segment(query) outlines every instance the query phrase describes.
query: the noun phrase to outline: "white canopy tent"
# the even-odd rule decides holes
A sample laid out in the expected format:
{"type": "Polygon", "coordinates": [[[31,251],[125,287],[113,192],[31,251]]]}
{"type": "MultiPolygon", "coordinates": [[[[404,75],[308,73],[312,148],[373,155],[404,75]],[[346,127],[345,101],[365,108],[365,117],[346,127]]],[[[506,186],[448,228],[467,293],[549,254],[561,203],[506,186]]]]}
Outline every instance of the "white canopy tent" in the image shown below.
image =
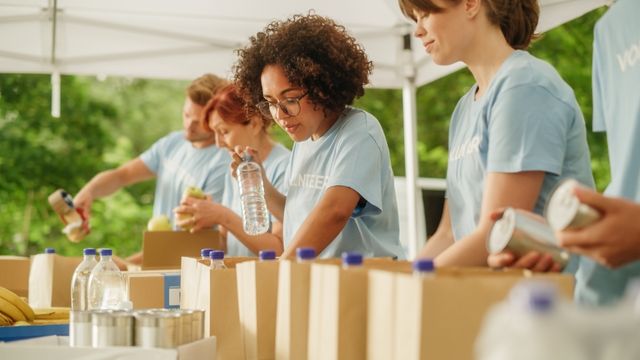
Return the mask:
{"type": "MultiPolygon", "coordinates": [[[[409,257],[413,258],[425,237],[425,229],[419,228],[416,216],[419,203],[416,194],[417,163],[416,150],[416,88],[461,68],[463,64],[439,66],[432,62],[418,41],[411,36],[413,26],[400,13],[396,0],[239,0],[229,1],[195,0],[0,0],[0,73],[44,73],[52,75],[52,115],[59,116],[60,74],[176,79],[191,79],[209,71],[222,76],[229,74],[235,59],[233,50],[244,45],[249,36],[260,30],[270,21],[314,9],[317,14],[328,16],[345,26],[363,45],[374,64],[371,86],[381,88],[403,88],[407,213],[409,257]]],[[[538,31],[543,32],[605,4],[611,0],[541,0],[542,14],[538,31]]]]}

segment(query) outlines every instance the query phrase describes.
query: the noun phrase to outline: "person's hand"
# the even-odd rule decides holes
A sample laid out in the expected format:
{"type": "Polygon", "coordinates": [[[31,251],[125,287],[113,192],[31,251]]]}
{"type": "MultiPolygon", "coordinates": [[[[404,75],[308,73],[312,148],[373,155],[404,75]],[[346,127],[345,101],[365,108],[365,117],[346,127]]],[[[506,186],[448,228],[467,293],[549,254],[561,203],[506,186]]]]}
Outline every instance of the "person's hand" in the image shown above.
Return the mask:
{"type": "Polygon", "coordinates": [[[237,178],[237,169],[239,165],[243,162],[243,157],[246,151],[252,158],[252,161],[260,165],[262,171],[263,183],[266,179],[266,175],[262,166],[262,158],[257,150],[250,147],[244,147],[237,145],[234,150],[229,152],[232,159],[230,166],[232,175],[237,178]]]}
{"type": "Polygon", "coordinates": [[[88,224],[91,216],[91,207],[94,199],[91,194],[88,190],[82,189],[73,199],[74,207],[81,210],[87,224],[88,224]]]}
{"type": "Polygon", "coordinates": [[[543,254],[533,251],[529,252],[522,256],[518,257],[510,251],[506,250],[496,254],[490,254],[487,259],[488,265],[492,268],[503,268],[505,267],[527,269],[536,272],[558,272],[562,270],[562,266],[559,264],[554,262],[552,257],[548,254],[543,254]]]}
{"type": "Polygon", "coordinates": [[[581,202],[601,212],[602,218],[590,225],[579,229],[559,231],[556,235],[561,246],[572,252],[588,256],[607,267],[615,268],[636,260],[640,260],[640,205],[621,198],[610,198],[585,188],[578,187],[573,191],[581,202]]]}
{"type": "MultiPolygon", "coordinates": [[[[559,264],[554,262],[552,258],[549,254],[542,254],[534,251],[526,253],[524,256],[518,257],[513,253],[507,250],[494,254],[490,254],[486,260],[490,268],[504,268],[506,267],[528,269],[535,272],[558,272],[562,270],[562,266],[559,264]]],[[[491,220],[495,222],[501,218],[505,209],[501,208],[491,212],[489,216],[491,220]]]]}
{"type": "Polygon", "coordinates": [[[212,201],[210,195],[205,199],[200,199],[192,197],[185,198],[178,207],[174,209],[174,213],[192,215],[177,223],[177,225],[182,228],[191,226],[190,232],[192,233],[205,228],[209,228],[214,225],[219,224],[226,208],[219,204],[212,201]]]}

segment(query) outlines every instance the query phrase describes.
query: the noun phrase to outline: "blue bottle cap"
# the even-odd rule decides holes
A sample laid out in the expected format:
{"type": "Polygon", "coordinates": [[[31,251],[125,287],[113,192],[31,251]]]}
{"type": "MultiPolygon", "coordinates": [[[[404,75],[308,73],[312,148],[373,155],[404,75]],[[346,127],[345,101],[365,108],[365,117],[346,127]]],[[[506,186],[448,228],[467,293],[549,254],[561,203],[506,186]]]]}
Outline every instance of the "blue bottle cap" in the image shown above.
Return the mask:
{"type": "Polygon", "coordinates": [[[100,255],[103,256],[112,256],[112,249],[108,248],[102,248],[100,251],[100,255]]]}
{"type": "Polygon", "coordinates": [[[342,261],[343,265],[350,266],[355,266],[362,265],[363,261],[363,257],[361,253],[355,252],[343,252],[342,257],[342,261]]]}
{"type": "Polygon", "coordinates": [[[55,254],[56,252],[55,248],[47,247],[49,248],[45,248],[44,251],[45,254],[55,254]]]}
{"type": "Polygon", "coordinates": [[[224,258],[224,251],[220,250],[211,250],[209,255],[211,260],[223,260],[224,258]]]}
{"type": "Polygon", "coordinates": [[[260,260],[274,260],[276,256],[276,255],[274,250],[263,250],[259,251],[259,256],[260,260]]]}
{"type": "Polygon", "coordinates": [[[413,264],[413,268],[415,271],[422,272],[433,272],[434,270],[434,264],[433,259],[427,258],[423,259],[419,259],[415,260],[413,264]]]}
{"type": "Polygon", "coordinates": [[[313,260],[316,256],[316,254],[315,249],[307,247],[296,248],[296,254],[298,259],[303,260],[313,260]]]}
{"type": "Polygon", "coordinates": [[[83,250],[83,254],[86,255],[91,255],[95,256],[96,252],[96,249],[94,248],[86,248],[84,249],[83,250]]]}
{"type": "Polygon", "coordinates": [[[201,257],[206,257],[207,259],[210,255],[210,252],[214,249],[208,248],[204,248],[200,250],[201,257]]]}

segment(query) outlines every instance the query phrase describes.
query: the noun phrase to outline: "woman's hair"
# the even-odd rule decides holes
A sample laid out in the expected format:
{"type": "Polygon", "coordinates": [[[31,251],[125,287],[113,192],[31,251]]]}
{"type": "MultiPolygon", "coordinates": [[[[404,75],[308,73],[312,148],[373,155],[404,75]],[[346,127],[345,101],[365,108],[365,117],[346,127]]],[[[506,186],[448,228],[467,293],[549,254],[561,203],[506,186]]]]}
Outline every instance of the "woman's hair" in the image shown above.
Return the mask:
{"type": "Polygon", "coordinates": [[[372,70],[372,64],[368,59],[362,47],[347,32],[343,26],[337,24],[331,19],[313,14],[297,15],[283,21],[273,21],[263,30],[250,38],[250,44],[242,49],[237,50],[238,60],[234,67],[234,80],[249,111],[254,111],[257,104],[264,100],[261,83],[261,75],[266,65],[277,65],[281,66],[288,81],[293,85],[306,89],[308,98],[312,103],[321,107],[326,112],[338,112],[353,103],[354,99],[364,94],[364,87],[372,70]]]}
{"type": "Polygon", "coordinates": [[[205,106],[216,93],[229,84],[229,82],[213,74],[205,74],[192,81],[186,89],[186,93],[193,103],[201,106],[205,106]]]}
{"type": "MultiPolygon", "coordinates": [[[[206,105],[203,111],[205,121],[203,121],[204,130],[213,131],[209,126],[209,118],[213,112],[218,112],[218,113],[224,122],[245,125],[247,125],[250,121],[245,110],[245,103],[237,92],[237,88],[234,84],[230,84],[217,92],[206,105]]],[[[266,119],[257,112],[253,112],[249,116],[259,116],[263,122],[262,127],[266,131],[271,124],[272,119],[266,119]]]]}
{"type": "MultiPolygon", "coordinates": [[[[487,17],[492,24],[499,26],[508,44],[515,49],[520,49],[522,50],[527,49],[532,40],[536,38],[535,31],[539,18],[540,11],[538,3],[538,0],[483,0],[484,5],[487,17]]],[[[416,21],[413,11],[415,10],[430,13],[438,13],[445,9],[434,4],[432,0],[398,0],[399,5],[404,15],[416,21]]],[[[462,0],[443,0],[452,4],[459,4],[462,0]]]]}

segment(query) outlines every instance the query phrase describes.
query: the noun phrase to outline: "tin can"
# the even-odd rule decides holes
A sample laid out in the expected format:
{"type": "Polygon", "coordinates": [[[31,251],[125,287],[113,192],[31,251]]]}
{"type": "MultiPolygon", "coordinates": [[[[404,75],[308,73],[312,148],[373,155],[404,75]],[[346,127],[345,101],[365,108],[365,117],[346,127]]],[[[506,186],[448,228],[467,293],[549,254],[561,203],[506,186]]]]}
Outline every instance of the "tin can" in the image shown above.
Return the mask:
{"type": "Polygon", "coordinates": [[[192,312],[192,341],[196,341],[200,340],[204,338],[204,324],[205,310],[195,309],[193,310],[188,310],[192,312]]]}
{"type": "Polygon", "coordinates": [[[49,195],[48,202],[66,226],[63,228],[62,232],[73,242],[79,242],[86,236],[89,231],[88,224],[82,209],[75,208],[72,197],[71,195],[62,189],[59,189],[49,195]]]}
{"type": "Polygon", "coordinates": [[[174,348],[181,345],[181,333],[180,329],[181,325],[181,314],[170,311],[152,311],[140,311],[135,313],[136,322],[135,341],[135,345],[147,348],[174,348]]]}
{"type": "Polygon", "coordinates": [[[574,194],[573,190],[577,187],[582,186],[580,183],[572,179],[568,179],[561,182],[551,195],[546,205],[545,212],[545,216],[548,222],[553,229],[558,231],[568,229],[577,229],[588,225],[598,220],[601,216],[599,212],[593,208],[581,202],[574,194]]]}
{"type": "Polygon", "coordinates": [[[498,253],[504,250],[508,250],[512,252],[517,256],[522,256],[529,252],[534,251],[541,253],[549,254],[555,262],[565,267],[568,262],[570,257],[569,253],[556,245],[557,242],[553,231],[546,223],[542,217],[526,211],[507,208],[504,212],[502,218],[495,222],[490,232],[487,242],[487,249],[489,253],[494,254],[498,253]]]}
{"type": "Polygon", "coordinates": [[[92,311],[92,347],[122,346],[133,346],[134,319],[133,313],[129,311],[110,310],[92,311]]]}
{"type": "Polygon", "coordinates": [[[71,311],[69,314],[69,343],[71,347],[90,347],[92,344],[92,311],[71,311]]]}

